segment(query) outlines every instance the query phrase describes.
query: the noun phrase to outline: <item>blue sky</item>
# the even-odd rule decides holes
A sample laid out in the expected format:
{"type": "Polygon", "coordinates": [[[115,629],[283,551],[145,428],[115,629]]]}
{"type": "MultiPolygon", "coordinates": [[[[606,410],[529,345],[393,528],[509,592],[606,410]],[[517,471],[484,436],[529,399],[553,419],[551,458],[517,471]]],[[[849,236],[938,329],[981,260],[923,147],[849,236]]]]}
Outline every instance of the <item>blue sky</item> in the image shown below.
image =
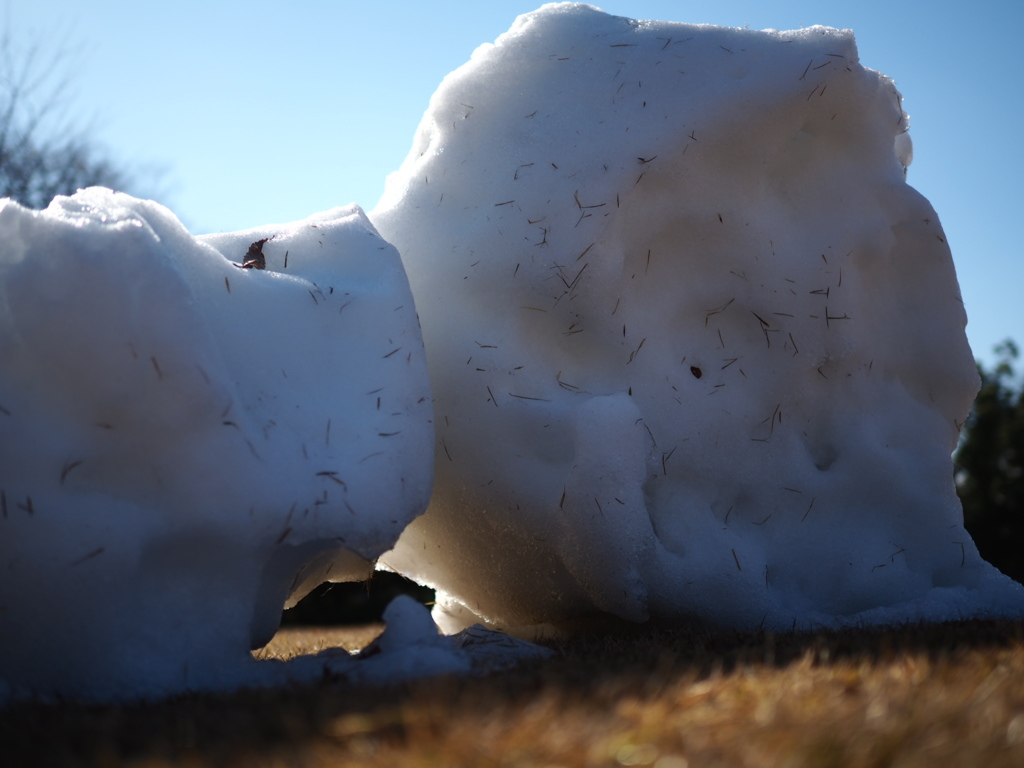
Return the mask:
{"type": "MultiPolygon", "coordinates": [[[[65,51],[73,92],[68,104],[113,159],[128,167],[157,167],[165,170],[157,195],[197,234],[292,220],[350,201],[372,209],[383,189],[384,178],[403,161],[428,100],[443,76],[466,61],[475,47],[505,32],[516,16],[541,4],[524,0],[378,1],[206,2],[143,3],[120,0],[0,0],[1,22],[18,46],[34,43],[65,51]]],[[[1021,235],[1024,113],[1024,61],[1019,52],[1019,31],[1024,25],[1024,5],[1016,0],[939,3],[935,2],[695,0],[620,0],[596,4],[611,13],[639,18],[783,29],[821,24],[855,29],[862,63],[895,78],[910,116],[916,156],[908,180],[936,206],[952,248],[969,316],[968,335],[977,357],[991,362],[993,346],[1008,336],[1024,344],[1024,239],[1021,235]]]]}

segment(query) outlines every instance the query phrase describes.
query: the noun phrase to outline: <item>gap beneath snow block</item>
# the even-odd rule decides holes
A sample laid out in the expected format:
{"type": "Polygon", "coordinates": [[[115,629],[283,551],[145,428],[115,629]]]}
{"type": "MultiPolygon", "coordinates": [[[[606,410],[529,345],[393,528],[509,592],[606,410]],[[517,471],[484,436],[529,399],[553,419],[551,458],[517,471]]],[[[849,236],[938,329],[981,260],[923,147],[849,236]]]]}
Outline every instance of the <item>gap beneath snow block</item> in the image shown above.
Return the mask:
{"type": "Polygon", "coordinates": [[[281,627],[353,625],[380,622],[387,606],[397,597],[405,595],[424,605],[433,605],[435,598],[434,590],[415,583],[397,574],[387,571],[374,571],[371,577],[363,582],[329,582],[321,584],[283,613],[281,627]]]}

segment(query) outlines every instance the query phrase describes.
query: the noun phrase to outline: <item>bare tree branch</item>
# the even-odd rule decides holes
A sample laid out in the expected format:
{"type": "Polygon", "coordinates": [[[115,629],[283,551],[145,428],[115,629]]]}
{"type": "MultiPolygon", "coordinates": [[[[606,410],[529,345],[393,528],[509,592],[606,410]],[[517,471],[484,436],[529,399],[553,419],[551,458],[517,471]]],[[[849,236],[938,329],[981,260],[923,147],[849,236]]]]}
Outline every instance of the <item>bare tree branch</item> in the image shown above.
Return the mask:
{"type": "Polygon", "coordinates": [[[61,110],[68,109],[70,86],[64,48],[50,55],[38,42],[20,50],[14,44],[8,27],[0,37],[0,197],[10,197],[29,207],[39,209],[46,207],[55,195],[72,193],[82,187],[97,185],[120,188],[128,181],[126,174],[101,155],[73,115],[62,117],[61,110]]]}

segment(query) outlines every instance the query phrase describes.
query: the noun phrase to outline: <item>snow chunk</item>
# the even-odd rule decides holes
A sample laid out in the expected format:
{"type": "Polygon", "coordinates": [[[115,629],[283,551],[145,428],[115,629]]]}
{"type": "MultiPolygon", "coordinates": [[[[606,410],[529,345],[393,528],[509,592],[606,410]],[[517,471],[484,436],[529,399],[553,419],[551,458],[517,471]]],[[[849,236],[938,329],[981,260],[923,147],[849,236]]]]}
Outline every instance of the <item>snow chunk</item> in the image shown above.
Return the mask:
{"type": "Polygon", "coordinates": [[[357,206],[336,209],[296,223],[194,239],[169,211],[154,203],[91,188],[34,213],[10,201],[0,202],[0,561],[0,676],[14,693],[98,699],[161,695],[181,690],[229,687],[269,679],[248,654],[273,636],[283,608],[323,581],[364,579],[411,519],[424,510],[431,491],[433,428],[423,347],[413,301],[398,253],[378,235],[357,206]]]}
{"type": "Polygon", "coordinates": [[[348,674],[361,682],[380,683],[396,678],[407,679],[430,675],[467,673],[472,669],[468,655],[459,652],[450,638],[441,635],[428,610],[408,596],[398,596],[386,608],[383,618],[386,625],[383,634],[360,654],[363,664],[348,674]]]}
{"type": "Polygon", "coordinates": [[[892,80],[860,66],[852,32],[819,27],[783,32],[631,21],[579,4],[560,4],[520,17],[510,31],[447,77],[433,97],[408,157],[369,218],[403,255],[421,315],[437,412],[436,491],[428,513],[411,524],[384,563],[440,590],[435,617],[450,632],[478,621],[524,634],[569,627],[591,614],[694,619],[737,627],[768,629],[1022,613],[1024,591],[982,560],[963,526],[949,458],[978,385],[951,255],[934,209],[903,180],[911,155],[906,116],[892,80]]]}
{"type": "Polygon", "coordinates": [[[310,657],[297,659],[287,665],[293,678],[301,669],[309,679],[322,672],[320,663],[324,662],[323,668],[355,684],[392,685],[420,678],[449,675],[484,674],[512,667],[526,661],[550,658],[553,654],[549,649],[476,625],[450,636],[441,635],[428,609],[406,595],[395,598],[384,611],[385,628],[381,636],[353,658],[335,649],[310,657]]]}

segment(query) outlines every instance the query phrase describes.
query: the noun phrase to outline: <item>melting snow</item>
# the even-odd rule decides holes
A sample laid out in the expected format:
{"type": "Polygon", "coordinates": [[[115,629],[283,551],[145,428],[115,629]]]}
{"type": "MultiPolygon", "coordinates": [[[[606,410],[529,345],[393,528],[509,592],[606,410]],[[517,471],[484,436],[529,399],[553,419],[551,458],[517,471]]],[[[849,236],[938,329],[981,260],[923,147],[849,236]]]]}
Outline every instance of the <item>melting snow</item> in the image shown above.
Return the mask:
{"type": "Polygon", "coordinates": [[[0,408],[0,560],[4,574],[0,584],[0,679],[41,692],[95,698],[240,684],[253,674],[248,653],[274,636],[284,605],[323,581],[363,579],[430,497],[433,429],[422,342],[411,295],[397,252],[376,234],[358,207],[341,208],[292,224],[196,239],[162,206],[93,188],[34,213],[8,201],[0,211],[0,408]],[[253,243],[262,240],[263,268],[242,267],[253,243]]]}
{"type": "Polygon", "coordinates": [[[937,214],[904,179],[911,152],[900,95],[891,80],[860,65],[852,33],[821,27],[782,32],[634,21],[565,3],[528,14],[443,82],[423,119],[412,150],[370,219],[403,256],[421,316],[436,407],[436,490],[428,513],[411,524],[384,563],[443,592],[434,616],[449,631],[479,621],[520,634],[569,629],[594,614],[698,620],[736,627],[780,629],[850,623],[959,618],[1022,611],[1024,591],[981,559],[963,525],[949,458],[978,386],[954,266],[937,214]]]}
{"type": "Polygon", "coordinates": [[[357,660],[336,652],[277,665],[248,655],[274,634],[283,607],[323,580],[362,580],[382,554],[385,565],[440,589],[434,617],[448,633],[479,623],[523,635],[570,630],[610,615],[640,622],[650,617],[777,629],[1021,614],[1024,590],[982,560],[963,526],[949,457],[978,385],[950,251],[934,210],[903,178],[912,153],[899,93],[889,79],[860,65],[851,32],[818,27],[785,33],[633,21],[565,3],[528,14],[441,83],[407,158],[369,219],[355,206],[248,232],[194,238],[164,207],[98,188],[57,200],[43,213],[0,204],[0,698],[34,695],[103,700],[314,678],[328,670],[370,683],[470,668],[538,651],[475,626],[455,638],[441,637],[423,608],[404,598],[389,607],[385,634],[357,660]]]}

